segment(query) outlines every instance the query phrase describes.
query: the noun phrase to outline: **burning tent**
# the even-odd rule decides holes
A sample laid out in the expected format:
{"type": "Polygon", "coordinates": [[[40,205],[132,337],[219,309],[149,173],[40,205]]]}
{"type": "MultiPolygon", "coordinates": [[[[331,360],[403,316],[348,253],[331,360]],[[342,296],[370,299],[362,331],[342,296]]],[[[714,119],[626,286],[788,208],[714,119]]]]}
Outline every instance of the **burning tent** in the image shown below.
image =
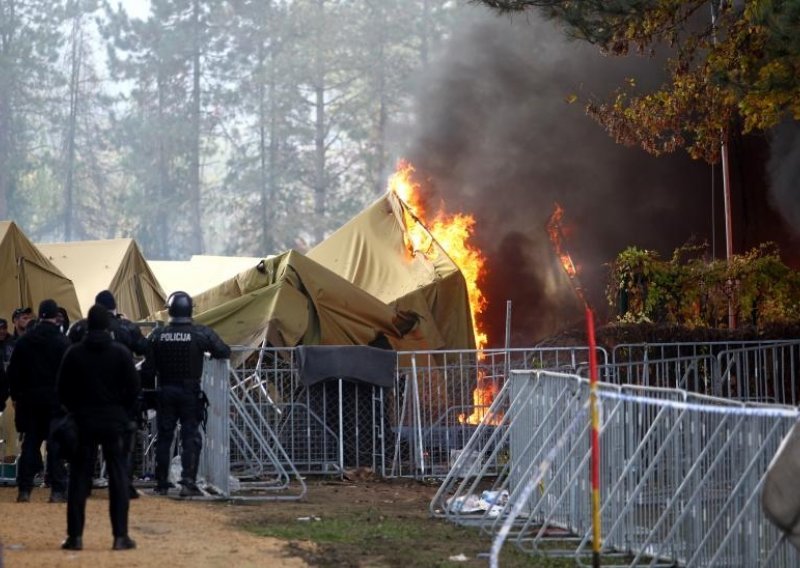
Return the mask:
{"type": "Polygon", "coordinates": [[[255,267],[263,259],[258,257],[245,257],[198,255],[194,255],[187,261],[147,261],[163,289],[168,293],[180,290],[194,296],[212,288],[235,276],[242,271],[255,267]]]}
{"type": "Polygon", "coordinates": [[[30,241],[13,221],[0,221],[0,316],[9,320],[14,309],[21,306],[29,306],[35,310],[43,299],[52,298],[67,311],[71,320],[80,316],[80,307],[73,282],[30,241]]]}
{"type": "MultiPolygon", "coordinates": [[[[425,348],[428,344],[416,332],[409,332],[414,322],[395,309],[296,251],[289,251],[277,256],[264,259],[255,266],[194,297],[196,321],[211,327],[230,345],[258,346],[265,340],[271,345],[279,347],[300,345],[366,345],[381,337],[386,337],[395,348],[425,348]]],[[[166,318],[162,312],[158,317],[166,318]]]]}
{"type": "Polygon", "coordinates": [[[431,349],[474,349],[476,343],[471,317],[470,302],[465,279],[455,262],[395,193],[390,191],[348,222],[324,241],[308,252],[308,257],[380,300],[401,311],[414,312],[420,316],[420,333],[427,339],[431,349]],[[427,239],[425,253],[409,246],[409,235],[411,231],[423,232],[427,239]]]}
{"type": "Polygon", "coordinates": [[[116,297],[118,311],[131,320],[141,320],[164,307],[165,295],[163,290],[142,254],[134,239],[121,238],[117,239],[37,244],[38,248],[62,271],[74,282],[80,305],[81,313],[86,314],[93,304],[96,294],[103,289],[109,289],[116,297]]]}

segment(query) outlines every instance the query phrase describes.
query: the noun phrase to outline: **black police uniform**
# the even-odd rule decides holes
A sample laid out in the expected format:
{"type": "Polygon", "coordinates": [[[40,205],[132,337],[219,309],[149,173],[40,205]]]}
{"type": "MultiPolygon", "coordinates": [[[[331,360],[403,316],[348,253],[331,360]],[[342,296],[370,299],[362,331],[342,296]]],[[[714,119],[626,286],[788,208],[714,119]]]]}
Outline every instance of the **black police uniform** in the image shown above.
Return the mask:
{"type": "Polygon", "coordinates": [[[34,477],[41,466],[40,446],[47,440],[47,460],[46,469],[51,487],[51,498],[63,495],[66,489],[66,469],[60,455],[58,443],[52,436],[52,425],[63,413],[56,395],[56,377],[63,354],[70,345],[69,341],[54,323],[43,320],[18,340],[9,364],[8,375],[11,397],[16,403],[15,419],[18,432],[24,434],[17,472],[17,483],[20,494],[31,493],[34,477]]]}
{"type": "MultiPolygon", "coordinates": [[[[131,352],[142,357],[146,356],[147,350],[149,346],[147,340],[143,335],[139,327],[134,323],[116,314],[110,313],[111,317],[109,327],[109,333],[114,340],[126,346],[131,352]]],[[[84,318],[78,321],[69,328],[67,336],[72,343],[79,343],[87,333],[88,328],[87,319],[84,318]]]]}
{"type": "Polygon", "coordinates": [[[128,536],[128,513],[129,505],[126,440],[129,430],[130,412],[139,394],[140,383],[130,350],[112,339],[106,330],[107,316],[98,314],[94,329],[88,330],[83,341],[70,347],[65,354],[59,373],[58,392],[60,402],[72,413],[78,426],[79,442],[75,455],[71,458],[67,514],[67,528],[68,540],[64,548],[79,548],[85,522],[85,506],[91,487],[91,476],[97,445],[102,446],[109,476],[109,509],[115,548],[132,548],[128,536]]]}
{"type": "Polygon", "coordinates": [[[158,378],[158,391],[156,465],[157,492],[165,493],[169,486],[168,475],[174,431],[179,420],[181,425],[181,441],[182,485],[187,489],[196,491],[196,478],[202,442],[199,428],[204,410],[204,396],[201,389],[201,382],[205,352],[209,353],[212,358],[221,359],[229,358],[231,350],[211,328],[191,322],[191,298],[187,295],[174,297],[179,293],[170,296],[170,319],[168,325],[154,330],[149,337],[150,353],[142,367],[142,383],[147,385],[155,374],[158,378]]]}
{"type": "MultiPolygon", "coordinates": [[[[138,326],[134,323],[109,309],[109,315],[110,319],[108,333],[113,340],[125,346],[134,354],[145,357],[150,345],[138,326]]],[[[135,443],[136,430],[132,430],[124,438],[125,443],[124,447],[127,457],[127,466],[130,481],[129,492],[132,498],[139,497],[133,484],[133,473],[134,465],[133,450],[135,443]]],[[[67,336],[73,344],[80,343],[88,333],[88,319],[84,318],[74,323],[67,332],[67,336]]],[[[136,404],[132,405],[130,409],[131,414],[130,418],[131,422],[138,422],[141,411],[141,401],[137,400],[136,404]]]]}

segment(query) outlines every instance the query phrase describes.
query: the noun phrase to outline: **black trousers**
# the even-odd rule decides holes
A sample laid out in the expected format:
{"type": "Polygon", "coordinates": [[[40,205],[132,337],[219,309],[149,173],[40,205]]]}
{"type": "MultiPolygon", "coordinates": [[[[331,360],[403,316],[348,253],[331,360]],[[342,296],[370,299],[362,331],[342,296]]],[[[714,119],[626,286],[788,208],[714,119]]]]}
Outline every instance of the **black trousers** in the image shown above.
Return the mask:
{"type": "Polygon", "coordinates": [[[17,484],[19,491],[31,491],[33,487],[34,477],[42,468],[41,449],[42,444],[46,442],[46,473],[53,493],[62,493],[66,491],[67,485],[67,475],[64,461],[61,457],[59,443],[52,438],[52,427],[56,417],[49,410],[28,408],[24,411],[29,413],[25,418],[25,432],[23,433],[21,451],[18,464],[17,477],[17,484]]]}
{"type": "Polygon", "coordinates": [[[199,428],[203,410],[202,393],[199,384],[187,386],[164,386],[159,392],[157,414],[157,433],[155,478],[158,487],[167,487],[172,444],[177,423],[181,424],[181,449],[182,481],[195,484],[202,442],[199,428]]]}
{"type": "Polygon", "coordinates": [[[91,488],[97,446],[101,445],[106,465],[109,481],[109,511],[113,537],[128,536],[129,486],[129,480],[127,472],[127,458],[122,434],[111,429],[107,431],[81,431],[79,448],[70,464],[69,487],[67,505],[67,535],[73,537],[81,537],[84,531],[86,502],[91,488]]]}

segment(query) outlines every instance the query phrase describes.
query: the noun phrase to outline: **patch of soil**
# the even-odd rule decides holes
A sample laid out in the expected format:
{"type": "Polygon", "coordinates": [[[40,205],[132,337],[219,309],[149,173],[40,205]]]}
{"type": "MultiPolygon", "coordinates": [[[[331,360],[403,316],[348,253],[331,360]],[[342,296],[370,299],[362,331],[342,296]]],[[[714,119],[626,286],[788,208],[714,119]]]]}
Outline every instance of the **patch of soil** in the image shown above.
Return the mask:
{"type": "Polygon", "coordinates": [[[85,567],[134,567],[151,568],[155,566],[229,568],[275,566],[300,567],[307,565],[302,559],[292,554],[287,544],[275,539],[260,537],[239,529],[230,520],[227,509],[216,503],[200,501],[182,501],[147,495],[131,502],[129,521],[130,536],[137,542],[137,548],[129,551],[111,551],[112,536],[108,511],[107,491],[96,489],[87,503],[86,520],[82,551],[62,551],[60,545],[66,535],[66,504],[48,504],[49,490],[34,489],[30,503],[16,503],[16,487],[1,487],[0,492],[0,509],[2,517],[0,537],[3,547],[0,564],[6,568],[32,568],[64,566],[85,567]]]}

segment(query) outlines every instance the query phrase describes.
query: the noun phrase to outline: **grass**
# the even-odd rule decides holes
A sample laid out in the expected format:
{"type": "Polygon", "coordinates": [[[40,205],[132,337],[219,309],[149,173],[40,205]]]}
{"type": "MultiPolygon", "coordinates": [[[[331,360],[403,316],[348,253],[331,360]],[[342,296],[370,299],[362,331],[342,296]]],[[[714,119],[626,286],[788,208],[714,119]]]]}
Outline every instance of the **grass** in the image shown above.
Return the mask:
{"type": "MultiPolygon", "coordinates": [[[[404,567],[444,567],[487,566],[488,556],[479,556],[489,551],[492,542],[476,529],[460,527],[438,519],[391,516],[376,509],[358,511],[343,510],[320,520],[290,521],[286,519],[274,521],[264,519],[244,526],[247,530],[259,535],[272,537],[291,542],[294,553],[303,557],[310,565],[321,567],[352,567],[361,566],[397,568],[404,567]],[[457,561],[448,559],[462,553],[467,561],[457,561]]],[[[500,564],[505,568],[540,566],[550,568],[575,567],[572,559],[535,558],[524,554],[509,543],[502,550],[500,564]]]]}

